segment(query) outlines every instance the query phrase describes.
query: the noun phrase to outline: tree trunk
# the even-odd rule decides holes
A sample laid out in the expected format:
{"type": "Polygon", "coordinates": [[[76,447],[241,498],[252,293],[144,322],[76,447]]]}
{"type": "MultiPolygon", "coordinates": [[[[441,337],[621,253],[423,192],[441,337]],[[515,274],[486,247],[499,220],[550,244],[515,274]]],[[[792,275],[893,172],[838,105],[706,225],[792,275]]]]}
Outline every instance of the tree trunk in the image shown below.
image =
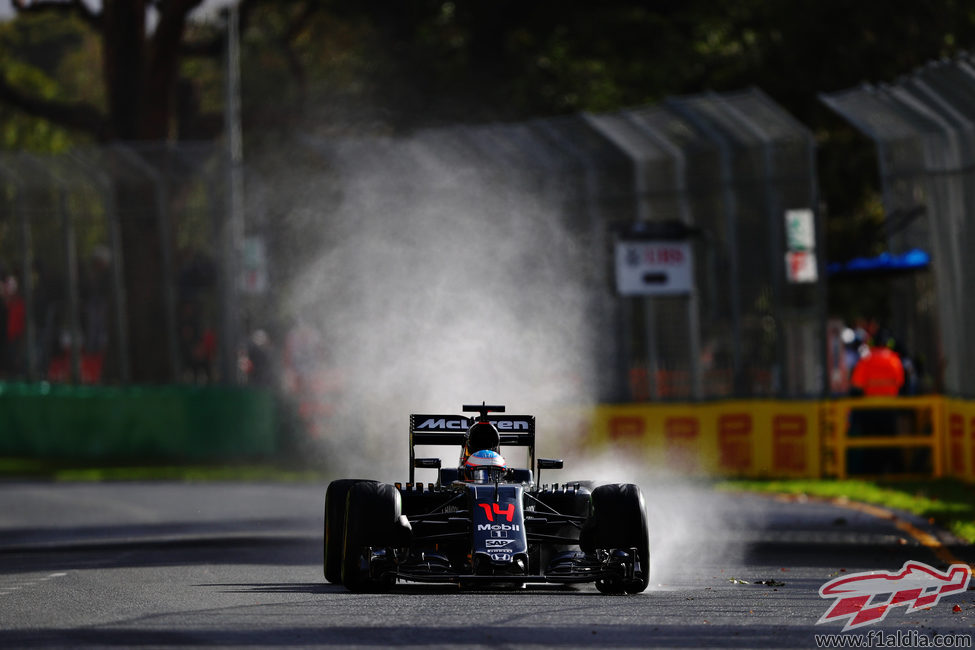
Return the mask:
{"type": "Polygon", "coordinates": [[[120,217],[120,233],[126,301],[126,317],[128,329],[128,348],[131,380],[137,383],[161,383],[175,381],[177,369],[173,367],[171,343],[167,330],[167,323],[171,317],[165,296],[165,283],[172,280],[165,275],[163,239],[160,235],[161,207],[156,194],[159,189],[152,178],[123,158],[117,168],[129,170],[116,183],[116,203],[120,217]]]}
{"type": "Polygon", "coordinates": [[[110,137],[115,140],[128,141],[140,139],[140,125],[144,92],[146,43],[145,38],[145,0],[104,0],[103,13],[104,75],[108,98],[110,137]]]}
{"type": "MultiPolygon", "coordinates": [[[[167,259],[173,253],[164,249],[173,238],[163,236],[162,227],[168,227],[163,210],[169,209],[165,200],[159,200],[161,178],[153,177],[153,170],[163,171],[162,159],[144,158],[144,165],[126,155],[115,167],[126,172],[117,182],[116,197],[123,255],[131,377],[134,382],[155,383],[177,380],[171,326],[175,319],[174,306],[167,296],[173,281],[167,259]]],[[[179,61],[179,52],[186,16],[202,0],[174,0],[160,7],[160,17],[149,39],[145,32],[146,0],[105,0],[103,4],[105,67],[113,139],[124,142],[147,141],[161,145],[168,140],[179,61]]]]}

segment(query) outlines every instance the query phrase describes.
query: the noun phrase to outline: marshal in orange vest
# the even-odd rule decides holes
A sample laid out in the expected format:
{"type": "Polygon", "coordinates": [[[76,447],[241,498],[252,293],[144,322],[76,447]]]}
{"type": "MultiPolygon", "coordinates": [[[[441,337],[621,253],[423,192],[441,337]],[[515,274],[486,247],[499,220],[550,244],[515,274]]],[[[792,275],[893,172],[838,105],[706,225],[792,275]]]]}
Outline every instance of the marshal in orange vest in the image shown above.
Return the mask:
{"type": "Polygon", "coordinates": [[[894,396],[898,394],[905,381],[903,365],[898,355],[887,347],[873,347],[868,354],[859,360],[854,368],[851,378],[851,386],[859,389],[867,396],[894,396]]]}

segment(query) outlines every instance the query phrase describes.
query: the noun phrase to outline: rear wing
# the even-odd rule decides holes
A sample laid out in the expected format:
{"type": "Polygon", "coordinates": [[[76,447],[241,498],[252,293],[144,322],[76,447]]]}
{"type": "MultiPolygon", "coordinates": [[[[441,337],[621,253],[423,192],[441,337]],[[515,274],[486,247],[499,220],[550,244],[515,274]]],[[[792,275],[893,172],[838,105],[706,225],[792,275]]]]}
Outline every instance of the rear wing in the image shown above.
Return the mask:
{"type": "Polygon", "coordinates": [[[530,415],[489,414],[471,418],[459,415],[425,414],[410,414],[410,483],[414,482],[415,466],[415,447],[419,445],[464,446],[468,428],[476,422],[486,420],[492,422],[499,431],[501,446],[528,447],[531,468],[535,463],[535,417],[530,415]]]}

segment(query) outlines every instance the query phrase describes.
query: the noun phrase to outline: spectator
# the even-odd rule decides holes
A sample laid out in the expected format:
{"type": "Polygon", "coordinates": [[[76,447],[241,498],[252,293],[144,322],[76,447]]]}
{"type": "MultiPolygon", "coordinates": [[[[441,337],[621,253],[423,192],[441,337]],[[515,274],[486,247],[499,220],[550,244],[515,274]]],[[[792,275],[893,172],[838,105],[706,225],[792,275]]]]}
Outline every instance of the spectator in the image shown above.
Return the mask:
{"type": "Polygon", "coordinates": [[[263,386],[270,386],[272,382],[273,369],[271,365],[272,361],[272,351],[269,337],[266,331],[262,329],[255,329],[249,338],[246,355],[242,361],[241,368],[248,384],[263,386]]]}
{"type": "Polygon", "coordinates": [[[217,349],[217,337],[214,328],[210,326],[206,326],[203,330],[199,341],[194,351],[194,372],[198,377],[202,377],[203,383],[208,383],[213,380],[214,374],[213,368],[217,349]]]}
{"type": "Polygon", "coordinates": [[[204,326],[203,319],[196,304],[192,302],[184,302],[180,308],[179,331],[179,349],[184,380],[194,383],[208,383],[213,379],[212,363],[215,356],[216,346],[216,335],[212,328],[204,326]]]}
{"type": "MultiPolygon", "coordinates": [[[[895,350],[897,343],[887,331],[879,330],[868,352],[855,367],[851,381],[853,393],[870,397],[895,397],[904,390],[906,375],[904,364],[895,350]]],[[[852,409],[850,415],[850,436],[888,436],[907,435],[917,430],[916,414],[910,409],[899,409],[895,407],[871,407],[863,409],[852,409]]],[[[852,449],[848,451],[848,471],[872,474],[890,474],[916,470],[931,460],[916,450],[892,448],[852,449]]]]}
{"type": "Polygon", "coordinates": [[[853,370],[856,366],[861,358],[869,349],[864,343],[866,334],[862,329],[845,328],[841,333],[841,337],[844,347],[843,354],[847,371],[851,376],[853,370]]]}
{"type": "Polygon", "coordinates": [[[26,309],[25,302],[19,291],[17,279],[12,275],[8,275],[4,282],[4,300],[6,304],[6,326],[5,330],[7,363],[8,369],[16,375],[23,374],[25,370],[24,355],[25,351],[26,309]]]}

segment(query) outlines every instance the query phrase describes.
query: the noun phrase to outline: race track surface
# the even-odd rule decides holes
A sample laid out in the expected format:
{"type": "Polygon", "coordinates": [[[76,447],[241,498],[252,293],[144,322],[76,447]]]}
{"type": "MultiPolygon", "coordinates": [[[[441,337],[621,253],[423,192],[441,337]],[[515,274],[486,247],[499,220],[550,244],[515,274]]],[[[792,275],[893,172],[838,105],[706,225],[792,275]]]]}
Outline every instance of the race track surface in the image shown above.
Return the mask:
{"type": "MultiPolygon", "coordinates": [[[[402,585],[387,595],[354,595],[323,581],[321,564],[323,485],[132,483],[85,484],[8,482],[0,486],[0,648],[41,647],[255,647],[473,647],[496,648],[551,647],[817,647],[816,635],[840,633],[842,623],[815,624],[833,602],[819,597],[819,587],[836,576],[871,570],[896,571],[909,559],[946,569],[945,553],[972,562],[975,552],[915,520],[914,527],[936,533],[935,547],[922,545],[908,527],[888,519],[827,503],[790,501],[752,495],[717,494],[700,488],[644,486],[650,516],[653,571],[650,590],[638,596],[602,596],[592,586],[566,587],[548,586],[507,591],[465,592],[449,586],[402,585]]],[[[883,621],[847,634],[885,633],[957,634],[970,639],[975,632],[975,590],[947,597],[930,609],[909,613],[894,607],[883,621]]]]}

